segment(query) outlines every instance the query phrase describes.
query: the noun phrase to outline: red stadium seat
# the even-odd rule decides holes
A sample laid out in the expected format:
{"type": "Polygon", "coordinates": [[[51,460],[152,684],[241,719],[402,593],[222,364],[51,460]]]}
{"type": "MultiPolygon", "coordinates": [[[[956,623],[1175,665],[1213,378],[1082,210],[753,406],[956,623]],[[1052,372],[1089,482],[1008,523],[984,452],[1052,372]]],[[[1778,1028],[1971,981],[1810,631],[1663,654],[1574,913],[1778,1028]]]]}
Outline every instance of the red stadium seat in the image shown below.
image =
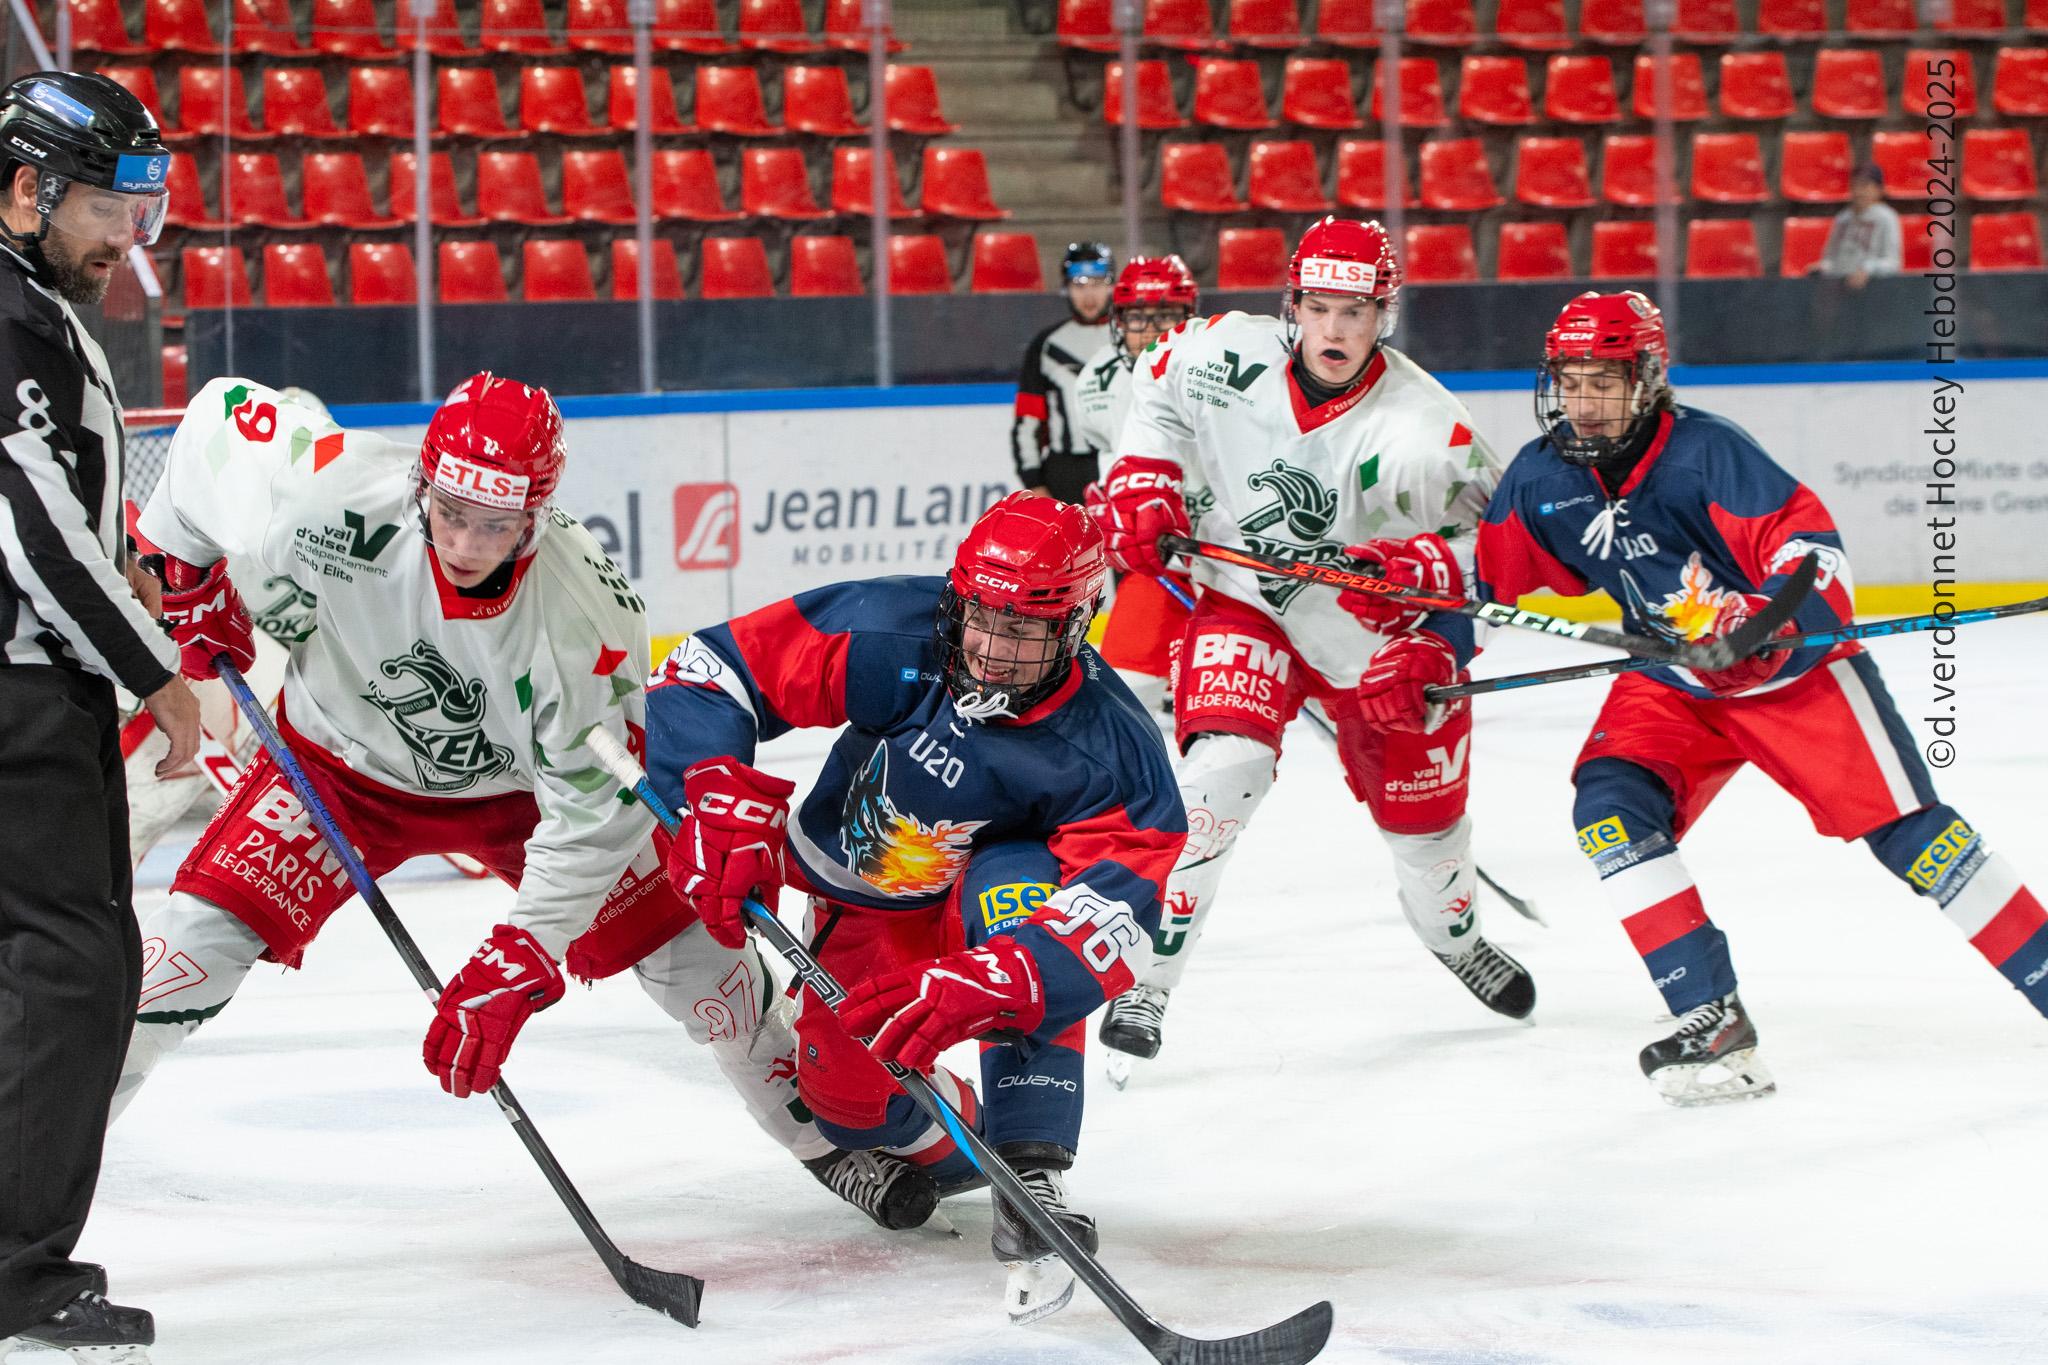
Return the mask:
{"type": "Polygon", "coordinates": [[[808,31],[800,0],[740,0],[737,27],[738,44],[743,50],[794,55],[808,55],[823,51],[822,46],[808,31]]]}
{"type": "Polygon", "coordinates": [[[1961,49],[1914,49],[1908,51],[1901,88],[1905,112],[1918,116],[1930,116],[1931,107],[1953,106],[1953,114],[1944,117],[1967,118],[1976,115],[1977,105],[1973,65],[1968,51],[1961,49]]]}
{"type": "Polygon", "coordinates": [[[274,66],[263,72],[265,127],[274,135],[320,138],[348,137],[350,133],[337,127],[332,116],[326,84],[319,70],[313,67],[274,66]]]}
{"type": "Polygon", "coordinates": [[[1405,36],[1408,41],[1433,46],[1468,46],[1476,40],[1477,26],[1473,0],[1407,0],[1405,22],[1405,36]]]}
{"type": "Polygon", "coordinates": [[[892,295],[946,294],[952,292],[951,273],[942,239],[929,233],[892,236],[889,241],[890,272],[889,291],[892,295]]]}
{"type": "Polygon", "coordinates": [[[1571,209],[1592,207],[1596,202],[1591,185],[1589,164],[1584,143],[1577,137],[1522,137],[1518,144],[1515,197],[1518,202],[1541,207],[1571,209]]]}
{"type": "Polygon", "coordinates": [[[708,222],[734,221],[746,215],[725,206],[718,181],[716,166],[708,149],[656,150],[651,170],[652,214],[658,218],[708,222]]]}
{"type": "Polygon", "coordinates": [[[1496,276],[1500,280],[1530,281],[1569,279],[1573,272],[1566,230],[1563,224],[1554,222],[1516,223],[1502,223],[1499,236],[1496,276]]]}
{"type": "MultiPolygon", "coordinates": [[[[1188,127],[1175,102],[1166,61],[1148,58],[1137,63],[1137,98],[1138,122],[1141,129],[1157,131],[1188,127]]],[[[1122,62],[1110,62],[1105,71],[1103,111],[1105,123],[1121,124],[1124,107],[1124,70],[1122,62]]]]}
{"type": "Polygon", "coordinates": [[[706,299],[770,297],[775,291],[763,241],[753,237],[706,238],[701,245],[699,294],[706,299]]]}
{"type": "Polygon", "coordinates": [[[1686,273],[1689,278],[1754,278],[1762,275],[1762,263],[1754,224],[1750,219],[1710,220],[1694,219],[1687,224],[1686,273]]]}
{"type": "Polygon", "coordinates": [[[1561,51],[1569,49],[1573,43],[1562,0],[1500,0],[1495,19],[1495,34],[1502,44],[1523,51],[1561,51]]]}
{"type": "Polygon", "coordinates": [[[223,49],[212,33],[209,21],[209,6],[205,0],[145,0],[143,7],[145,47],[153,51],[185,51],[217,55],[223,49]]]}
{"type": "Polygon", "coordinates": [[[264,248],[264,303],[270,307],[332,307],[336,301],[323,248],[311,243],[271,243],[264,248]]]}
{"type": "Polygon", "coordinates": [[[1703,133],[1695,136],[1692,157],[1692,196],[1706,202],[1732,204],[1762,203],[1770,197],[1764,174],[1761,147],[1757,135],[1748,133],[1703,133]]]}
{"type": "Polygon", "coordinates": [[[1631,207],[1653,207],[1657,201],[1654,159],[1655,139],[1647,135],[1609,135],[1603,142],[1601,185],[1601,196],[1608,203],[1631,207]]]}
{"type": "Polygon", "coordinates": [[[442,67],[437,76],[439,130],[443,135],[462,136],[490,139],[513,137],[519,135],[505,122],[496,76],[490,67],[442,67]]]}
{"type": "Polygon", "coordinates": [[[2006,117],[2048,117],[2048,46],[2001,48],[1998,53],[1992,89],[1992,102],[1995,110],[2006,117]]]}
{"type": "Polygon", "coordinates": [[[738,50],[723,34],[714,0],[659,0],[652,32],[652,45],[659,50],[705,56],[728,55],[738,50]]]}
{"type": "Polygon", "coordinates": [[[1235,192],[1235,178],[1227,150],[1219,143],[1172,143],[1161,148],[1161,200],[1165,207],[1185,212],[1225,214],[1243,212],[1249,207],[1235,192]]]}
{"type": "Polygon", "coordinates": [[[288,205],[277,156],[267,153],[234,153],[222,159],[227,219],[238,225],[295,228],[309,226],[288,205]]]}
{"type": "MultiPolygon", "coordinates": [[[[637,300],[639,296],[639,256],[637,239],[625,236],[611,243],[611,293],[615,300],[637,300]]],[[[684,296],[678,260],[674,245],[665,239],[656,238],[651,246],[653,297],[658,300],[676,300],[684,296]]]]}
{"type": "Polygon", "coordinates": [[[189,363],[188,348],[182,344],[165,344],[160,349],[163,401],[166,407],[183,408],[189,403],[189,363]]]}
{"type": "Polygon", "coordinates": [[[1655,223],[1646,221],[1602,221],[1593,223],[1591,273],[1593,279],[1636,279],[1654,277],[1657,271],[1655,223]]]}
{"type": "Polygon", "coordinates": [[[1320,0],[1317,5],[1316,40],[1327,45],[1352,49],[1369,49],[1379,46],[1380,38],[1374,0],[1320,0]]]}
{"type": "Polygon", "coordinates": [[[1820,40],[1826,36],[1828,23],[1825,0],[1759,0],[1757,31],[1761,34],[1775,37],[1805,40],[1820,40]]]}
{"type": "Polygon", "coordinates": [[[1278,289],[1286,283],[1289,255],[1285,235],[1278,228],[1229,228],[1218,232],[1217,288],[1223,290],[1278,289]]]}
{"type": "Polygon", "coordinates": [[[1355,129],[1363,126],[1352,92],[1350,64],[1341,58],[1296,58],[1287,60],[1283,84],[1282,117],[1288,124],[1319,129],[1355,129]]]}
{"type": "Polygon", "coordinates": [[[193,157],[187,153],[173,153],[167,180],[169,203],[167,207],[167,223],[178,227],[202,229],[216,229],[226,226],[226,220],[213,216],[193,157]]]}
{"type": "Polygon", "coordinates": [[[170,136],[176,136],[178,131],[164,113],[164,101],[154,72],[147,65],[102,65],[97,72],[120,85],[140,100],[156,120],[160,129],[170,136]]]}
{"type": "Polygon", "coordinates": [[[1917,18],[1914,0],[1847,0],[1845,11],[1845,28],[1848,33],[1865,38],[1897,39],[1911,37],[1917,26],[1917,18]]]}
{"type": "Polygon", "coordinates": [[[1472,212],[1499,206],[1504,202],[1488,167],[1482,142],[1476,138],[1430,140],[1422,143],[1419,150],[1421,199],[1425,209],[1459,212],[1472,212]]]}
{"type": "Polygon", "coordinates": [[[696,119],[701,131],[743,136],[770,137],[781,135],[782,129],[768,121],[762,92],[755,67],[699,65],[696,72],[696,119]]]}
{"type": "Polygon", "coordinates": [[[73,42],[76,49],[86,52],[121,55],[133,55],[147,52],[149,47],[134,40],[127,26],[119,0],[68,0],[71,6],[73,42]]]}
{"type": "MultiPolygon", "coordinates": [[[[833,212],[845,217],[871,217],[873,202],[873,162],[871,150],[868,146],[841,146],[834,149],[831,203],[833,212]]],[[[917,211],[905,201],[900,188],[901,180],[892,150],[884,157],[885,177],[890,202],[889,217],[898,219],[916,216],[917,211]]]]}
{"type": "Polygon", "coordinates": [[[550,226],[566,223],[568,219],[551,208],[542,183],[539,164],[532,152],[487,151],[478,153],[476,160],[476,188],[478,213],[488,221],[550,226]]]}
{"type": "Polygon", "coordinates": [[[1974,215],[1970,224],[1969,264],[1972,271],[2041,271],[2048,268],[2044,258],[2043,241],[2038,220],[2031,211],[1974,215]]]}
{"type": "Polygon", "coordinates": [[[1700,44],[1724,44],[1734,41],[1741,33],[1741,24],[1737,11],[1735,0],[1678,0],[1673,32],[1678,41],[1700,44]]]}
{"type": "Polygon", "coordinates": [[[571,50],[628,56],[633,50],[633,40],[626,0],[566,0],[565,17],[565,43],[571,50]]]}
{"type": "Polygon", "coordinates": [[[522,247],[522,295],[527,302],[577,302],[596,301],[597,294],[589,257],[582,242],[575,240],[527,240],[522,247]]]}
{"type": "MultiPolygon", "coordinates": [[[[484,219],[463,209],[458,195],[451,157],[447,152],[431,153],[429,175],[430,223],[443,227],[479,226],[484,219]]],[[[408,223],[416,222],[417,192],[416,165],[413,152],[393,152],[389,162],[389,199],[393,213],[408,223]]]]}
{"type": "Polygon", "coordinates": [[[1148,45],[1172,47],[1195,51],[1209,50],[1219,46],[1214,35],[1212,17],[1207,0],[1144,0],[1143,37],[1148,45]]]}
{"type": "MultiPolygon", "coordinates": [[[[1700,60],[1697,53],[1673,53],[1669,69],[1671,117],[1674,121],[1689,122],[1707,118],[1708,106],[1700,60]]],[[[1646,54],[1636,57],[1634,70],[1632,108],[1636,118],[1646,122],[1655,120],[1658,93],[1655,57],[1646,54]]]]}
{"type": "MultiPolygon", "coordinates": [[[[633,129],[637,121],[637,69],[629,64],[611,67],[608,87],[607,112],[608,123],[614,130],[633,129]]],[[[651,67],[650,95],[651,131],[657,135],[682,133],[694,130],[680,118],[674,92],[665,65],[651,67]]]]}
{"type": "MultiPolygon", "coordinates": [[[[1385,182],[1387,166],[1384,143],[1377,139],[1347,139],[1339,143],[1337,157],[1337,200],[1344,207],[1380,211],[1388,206],[1385,182]]],[[[1405,162],[1399,164],[1399,184],[1407,207],[1420,207],[1408,178],[1405,162]]]]}
{"type": "Polygon", "coordinates": [[[1524,60],[1517,56],[1487,56],[1474,55],[1463,58],[1459,86],[1458,106],[1460,117],[1468,121],[1498,126],[1521,126],[1535,122],[1535,112],[1524,60]]]}
{"type": "Polygon", "coordinates": [[[1843,132],[1786,132],[1780,143],[1780,193],[1786,200],[1801,203],[1842,203],[1848,201],[1853,167],[1849,137],[1843,132]]]}
{"type": "MultiPolygon", "coordinates": [[[[1449,124],[1438,66],[1434,59],[1403,57],[1399,64],[1400,98],[1400,125],[1406,127],[1439,127],[1449,124]]],[[[1370,117],[1377,124],[1383,116],[1382,91],[1386,82],[1387,62],[1376,62],[1370,117]]]]}
{"type": "Polygon", "coordinates": [[[1888,111],[1889,99],[1880,54],[1874,50],[1821,49],[1816,55],[1811,88],[1811,100],[1814,113],[1831,118],[1864,120],[1883,118],[1888,111]]]}
{"type": "Polygon", "coordinates": [[[413,306],[417,301],[417,270],[409,248],[401,243],[359,243],[349,246],[349,302],[357,306],[413,306]]]}
{"type": "MultiPolygon", "coordinates": [[[[436,56],[460,56],[473,54],[475,50],[468,45],[463,35],[452,0],[437,0],[434,12],[426,21],[424,48],[430,54],[436,56]]],[[[406,8],[400,12],[395,27],[397,46],[404,53],[412,53],[421,47],[417,22],[411,17],[409,0],[406,8]]]]}
{"type": "Polygon", "coordinates": [[[530,133],[542,133],[560,136],[602,136],[610,130],[593,125],[581,70],[574,66],[528,66],[521,74],[519,104],[521,128],[530,133]]]}
{"type": "MultiPolygon", "coordinates": [[[[1902,273],[1917,274],[1931,269],[1933,247],[1930,233],[1931,215],[1920,213],[1902,213],[1900,217],[1902,242],[1902,273]]],[[[1944,225],[1951,229],[1955,226],[1951,223],[1944,225]]],[[[1950,240],[1945,232],[1944,240],[1950,240]]]]}
{"type": "Polygon", "coordinates": [[[580,222],[625,224],[637,221],[631,178],[623,151],[616,149],[597,150],[565,150],[560,158],[564,213],[571,219],[580,222]]]}
{"type": "Polygon", "coordinates": [[[1780,258],[1780,275],[1787,278],[1802,277],[1816,271],[1824,255],[1833,220],[1830,216],[1790,217],[1783,219],[1780,258]]]}
{"type": "Polygon", "coordinates": [[[1248,200],[1254,208],[1293,213],[1320,213],[1335,208],[1334,203],[1323,191],[1313,145],[1306,141],[1256,141],[1250,147],[1248,200]]]}
{"type": "Polygon", "coordinates": [[[996,205],[991,195],[985,156],[981,150],[932,145],[925,148],[922,171],[922,208],[927,215],[969,220],[986,221],[1009,218],[1012,214],[996,205]]]}
{"type": "Polygon", "coordinates": [[[237,67],[224,68],[211,64],[195,64],[184,67],[179,74],[179,127],[176,135],[185,138],[218,138],[225,135],[241,140],[261,140],[272,135],[251,122],[242,70],[237,67]]]}
{"type": "Polygon", "coordinates": [[[1283,50],[1301,46],[1304,41],[1296,0],[1229,0],[1227,26],[1230,39],[1234,44],[1244,47],[1283,50]]]}
{"type": "Polygon", "coordinates": [[[560,50],[549,35],[541,0],[482,0],[479,37],[479,46],[483,51],[509,54],[542,55],[552,54],[560,50]]]}
{"type": "Polygon", "coordinates": [[[825,137],[863,136],[867,130],[855,115],[845,70],[837,65],[799,66],[785,68],[783,90],[783,118],[787,131],[825,137]]]}
{"type": "Polygon", "coordinates": [[[443,241],[438,248],[437,284],[441,303],[453,304],[502,303],[510,300],[504,277],[502,259],[496,242],[489,240],[473,241],[443,241]]]}
{"type": "Polygon", "coordinates": [[[2021,201],[2034,199],[2039,192],[2034,151],[2028,131],[2022,127],[2004,128],[1970,128],[1964,131],[1962,150],[1962,185],[1964,194],[1973,199],[1991,201],[2021,201]]]}
{"type": "Polygon", "coordinates": [[[741,207],[750,216],[791,221],[813,220],[832,216],[817,204],[810,187],[804,153],[793,147],[746,148],[741,157],[741,207]]]}
{"type": "Polygon", "coordinates": [[[231,20],[230,46],[236,53],[258,53],[277,56],[295,56],[308,55],[300,43],[288,0],[235,0],[231,20]]]}
{"type": "Polygon", "coordinates": [[[395,227],[403,221],[396,216],[379,212],[374,204],[365,167],[358,152],[308,153],[301,162],[301,189],[305,218],[310,224],[360,230],[395,227]]]}
{"type": "Polygon", "coordinates": [[[1760,52],[1724,53],[1720,59],[1720,104],[1723,116],[1733,119],[1758,120],[1779,120],[1790,116],[1796,109],[1784,53],[1776,49],[1760,52]]]}
{"type": "Polygon", "coordinates": [[[865,292],[854,244],[849,236],[796,236],[790,242],[790,294],[799,297],[833,297],[858,296],[865,292]]]}
{"type": "Polygon", "coordinates": [[[1201,57],[1195,61],[1194,123],[1213,127],[1237,130],[1262,130],[1277,126],[1267,107],[1257,61],[1201,57]]]}
{"type": "Polygon", "coordinates": [[[1942,33],[1971,37],[1994,38],[2000,36],[2006,27],[2005,0],[1951,0],[1949,16],[1935,23],[1935,28],[1942,33]]]}
{"type": "Polygon", "coordinates": [[[2022,27],[2034,33],[2048,33],[2048,0],[2025,0],[2023,8],[2022,27]]]}
{"type": "MultiPolygon", "coordinates": [[[[866,52],[871,46],[864,10],[864,0],[825,0],[822,33],[824,44],[830,50],[866,52]]],[[[905,50],[906,45],[893,36],[893,30],[886,30],[886,54],[893,55],[905,50]]]]}
{"type": "Polygon", "coordinates": [[[1407,227],[1405,235],[1405,248],[1402,254],[1404,280],[1413,283],[1460,283],[1477,282],[1479,278],[1476,253],[1470,228],[1463,224],[1407,227]]]}
{"type": "Polygon", "coordinates": [[[244,253],[239,246],[185,247],[181,254],[182,284],[185,308],[191,309],[252,306],[253,300],[244,253]]]}
{"type": "Polygon", "coordinates": [[[358,137],[394,138],[410,141],[414,134],[414,110],[409,70],[394,66],[362,66],[349,72],[347,124],[351,133],[358,137]]]}
{"type": "Polygon", "coordinates": [[[1634,47],[1643,43],[1647,36],[1642,0],[1582,0],[1580,16],[1580,34],[1588,42],[1613,46],[1634,47]]]}
{"type": "Polygon", "coordinates": [[[1610,62],[1605,55],[1564,55],[1550,57],[1547,68],[1544,107],[1546,116],[1553,121],[1581,124],[1610,124],[1620,121],[1621,114],[1610,62]]]}
{"type": "Polygon", "coordinates": [[[976,293],[1022,292],[1042,293],[1046,287],[1036,239],[1028,232],[978,233],[973,240],[970,291],[976,293]]]}
{"type": "Polygon", "coordinates": [[[888,128],[895,133],[929,137],[946,136],[958,131],[958,126],[946,119],[942,111],[936,80],[931,67],[923,65],[902,65],[891,63],[886,67],[885,88],[885,108],[888,128]]]}
{"type": "Polygon", "coordinates": [[[1056,23],[1056,40],[1063,48],[1107,53],[1117,51],[1121,42],[1113,26],[1110,0],[1059,0],[1056,23]]]}
{"type": "Polygon", "coordinates": [[[1927,158],[1930,144],[1924,134],[1916,130],[1880,131],[1873,135],[1869,158],[1881,169],[1885,196],[1889,199],[1924,200],[1929,197],[1927,158]]]}

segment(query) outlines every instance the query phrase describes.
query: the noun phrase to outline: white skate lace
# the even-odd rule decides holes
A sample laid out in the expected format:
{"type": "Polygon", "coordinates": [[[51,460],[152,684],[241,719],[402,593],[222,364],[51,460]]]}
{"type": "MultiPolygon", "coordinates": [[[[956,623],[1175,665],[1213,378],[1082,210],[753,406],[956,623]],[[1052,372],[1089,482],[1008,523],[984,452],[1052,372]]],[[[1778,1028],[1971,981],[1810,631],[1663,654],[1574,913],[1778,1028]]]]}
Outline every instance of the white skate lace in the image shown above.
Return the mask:
{"type": "Polygon", "coordinates": [[[1488,942],[1482,939],[1464,959],[1445,959],[1460,980],[1484,999],[1491,1000],[1518,974],[1515,965],[1488,942]]]}
{"type": "Polygon", "coordinates": [[[825,1183],[841,1198],[861,1209],[872,1217],[878,1214],[890,1185],[901,1172],[902,1167],[885,1165],[872,1153],[865,1150],[849,1153],[824,1171],[825,1183]]]}
{"type": "Polygon", "coordinates": [[[1675,1037],[1689,1038],[1713,1032],[1725,1022],[1729,1012],[1725,1001],[1715,1000],[1689,1011],[1679,1023],[1675,1037]]]}
{"type": "Polygon", "coordinates": [[[1059,1214],[1071,1212],[1066,1204],[1063,1179],[1060,1172],[1046,1169],[1031,1169],[1017,1172],[1018,1178],[1030,1191],[1039,1204],[1049,1212],[1059,1214]]]}
{"type": "Polygon", "coordinates": [[[1117,1000],[1111,1006],[1111,1023],[1119,1025],[1132,1024],[1156,1033],[1161,1027],[1168,997],[1166,992],[1138,986],[1117,1000]]]}

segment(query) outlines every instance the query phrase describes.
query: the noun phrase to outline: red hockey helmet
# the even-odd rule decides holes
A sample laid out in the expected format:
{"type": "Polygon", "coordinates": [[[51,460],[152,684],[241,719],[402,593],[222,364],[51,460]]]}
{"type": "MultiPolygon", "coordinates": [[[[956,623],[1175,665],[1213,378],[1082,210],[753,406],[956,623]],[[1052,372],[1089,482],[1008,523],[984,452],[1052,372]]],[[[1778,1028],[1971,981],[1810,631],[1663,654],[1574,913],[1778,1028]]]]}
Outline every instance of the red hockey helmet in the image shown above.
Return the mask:
{"type": "Polygon", "coordinates": [[[1347,294],[1374,299],[1382,305],[1379,337],[1383,340],[1393,329],[1401,281],[1400,266],[1388,233],[1377,221],[1344,220],[1330,214],[1310,227],[1302,236],[1289,263],[1286,302],[1288,320],[1293,320],[1293,310],[1303,293],[1347,294]]]}
{"type": "Polygon", "coordinates": [[[1101,535],[1080,507],[1021,490],[1004,498],[977,519],[955,554],[935,624],[942,676],[962,715],[970,719],[1020,715],[1063,683],[1102,596],[1109,572],[1101,535]]]}
{"type": "Polygon", "coordinates": [[[421,484],[467,502],[505,510],[538,511],[548,504],[558,484],[566,458],[562,416],[546,390],[481,372],[460,383],[432,416],[421,449],[421,484]]]}
{"type": "MultiPolygon", "coordinates": [[[[1199,305],[1199,291],[1192,273],[1178,254],[1160,257],[1135,256],[1119,275],[1112,292],[1111,325],[1114,339],[1119,346],[1126,346],[1125,312],[1134,311],[1154,313],[1176,309],[1180,315],[1174,322],[1183,321],[1195,313],[1199,305]]],[[[1174,323],[1153,330],[1163,332],[1174,323]]]]}
{"type": "Polygon", "coordinates": [[[1637,290],[1605,294],[1587,290],[1567,303],[1545,335],[1543,364],[1539,368],[1535,400],[1537,421],[1566,461],[1590,466],[1617,455],[1635,440],[1667,391],[1668,341],[1660,309],[1637,290]],[[1622,362],[1626,386],[1626,426],[1618,435],[1579,433],[1569,424],[1558,383],[1561,366],[1578,359],[1622,362]]]}

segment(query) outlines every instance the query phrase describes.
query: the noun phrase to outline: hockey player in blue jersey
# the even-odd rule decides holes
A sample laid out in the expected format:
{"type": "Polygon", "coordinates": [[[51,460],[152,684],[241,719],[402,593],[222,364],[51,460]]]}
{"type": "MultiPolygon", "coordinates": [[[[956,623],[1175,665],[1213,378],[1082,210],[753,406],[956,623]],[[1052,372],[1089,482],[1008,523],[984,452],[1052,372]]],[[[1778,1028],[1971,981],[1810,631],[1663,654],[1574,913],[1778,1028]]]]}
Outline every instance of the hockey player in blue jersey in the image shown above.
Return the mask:
{"type": "MultiPolygon", "coordinates": [[[[792,885],[809,895],[811,950],[851,991],[838,1019],[806,991],[798,1024],[798,1092],[840,1154],[810,1164],[821,1180],[889,1229],[921,1226],[944,1194],[977,1184],[971,1161],[892,1082],[877,1058],[922,1070],[1091,1248],[1093,1221],[1065,1209],[1063,1178],[1079,1143],[1086,1016],[1130,987],[1158,920],[1160,891],[1185,841],[1186,821],[1158,728],[1083,639],[1107,579],[1102,540],[1079,509],[1036,494],[1014,493],[975,523],[946,578],[888,577],[816,589],[697,633],[674,650],[648,691],[647,767],[660,794],[684,814],[668,861],[673,884],[718,941],[743,940],[742,898],[792,885]],[[814,785],[791,814],[792,785],[751,767],[757,744],[800,726],[841,730],[814,785]],[[982,1097],[935,1062],[945,1048],[982,1038],[982,1097]]],[[[1045,1245],[997,1199],[993,1248],[1012,1268],[1012,1314],[1049,1311],[1072,1286],[1045,1245]]]]}
{"type": "MultiPolygon", "coordinates": [[[[2048,929],[2041,906],[2008,862],[1937,795],[1920,753],[1867,653],[1853,643],[1759,653],[1717,674],[1664,667],[1618,675],[1575,765],[1577,839],[1679,1027],[1641,1052],[1640,1067],[1662,1096],[1681,1106],[1769,1093],[1776,1085],[1755,1053],[1758,1033],[1740,999],[1726,938],[1708,918],[1678,845],[1728,779],[1751,762],[1802,803],[1819,833],[1864,841],[1888,870],[1939,904],[1948,918],[2036,1009],[2048,1015],[2048,929]]],[[[1731,421],[1678,403],[1665,378],[1668,351],[1660,312],[1641,293],[1584,293],[1567,305],[1547,334],[1535,406],[1544,435],[1520,450],[1490,501],[1478,538],[1478,596],[1507,603],[1538,589],[1576,596],[1601,588],[1621,604],[1630,630],[1691,641],[1724,637],[1759,607],[1810,550],[1822,565],[1814,590],[1784,632],[1833,630],[1854,616],[1848,560],[1827,508],[1731,421]]],[[[1364,699],[1367,713],[1392,729],[1420,725],[1424,686],[1452,680],[1443,670],[1379,682],[1364,699]]]]}

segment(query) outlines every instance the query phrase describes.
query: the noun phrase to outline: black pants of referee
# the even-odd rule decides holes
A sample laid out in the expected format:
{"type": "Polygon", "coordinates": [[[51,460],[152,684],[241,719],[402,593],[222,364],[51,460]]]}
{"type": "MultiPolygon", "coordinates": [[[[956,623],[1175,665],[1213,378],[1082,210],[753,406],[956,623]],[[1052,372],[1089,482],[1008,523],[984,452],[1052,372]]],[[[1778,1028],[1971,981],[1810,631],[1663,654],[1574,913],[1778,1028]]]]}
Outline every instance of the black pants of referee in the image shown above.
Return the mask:
{"type": "Polygon", "coordinates": [[[137,1005],[141,973],[140,938],[131,900],[127,803],[113,685],[103,679],[71,670],[34,665],[0,667],[0,1341],[47,1317],[88,1287],[88,1272],[70,1258],[93,1202],[109,1111],[137,1005]]]}

